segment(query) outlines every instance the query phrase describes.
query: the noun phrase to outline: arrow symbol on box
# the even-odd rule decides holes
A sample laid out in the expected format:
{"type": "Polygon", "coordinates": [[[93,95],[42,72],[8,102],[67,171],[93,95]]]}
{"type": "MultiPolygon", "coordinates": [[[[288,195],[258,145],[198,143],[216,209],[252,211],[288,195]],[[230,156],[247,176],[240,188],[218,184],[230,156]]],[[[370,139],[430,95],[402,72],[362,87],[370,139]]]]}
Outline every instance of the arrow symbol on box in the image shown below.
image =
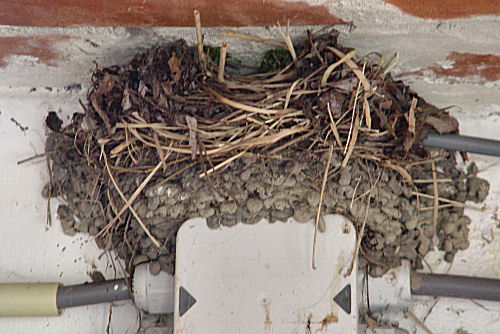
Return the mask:
{"type": "Polygon", "coordinates": [[[333,299],[347,314],[351,314],[351,285],[347,284],[333,299]]]}
{"type": "Polygon", "coordinates": [[[197,301],[186,289],[181,286],[179,290],[179,312],[180,316],[183,316],[197,301]]]}

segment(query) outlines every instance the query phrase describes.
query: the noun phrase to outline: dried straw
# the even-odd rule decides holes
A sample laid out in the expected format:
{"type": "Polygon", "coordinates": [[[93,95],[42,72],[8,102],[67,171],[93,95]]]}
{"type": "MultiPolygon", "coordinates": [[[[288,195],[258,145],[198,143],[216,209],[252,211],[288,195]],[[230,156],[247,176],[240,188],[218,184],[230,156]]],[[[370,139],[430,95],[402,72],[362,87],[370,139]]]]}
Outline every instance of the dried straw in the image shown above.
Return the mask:
{"type": "Polygon", "coordinates": [[[324,171],[323,176],[321,187],[320,196],[317,211],[315,222],[315,226],[313,242],[312,265],[312,269],[316,269],[315,257],[316,253],[316,247],[318,227],[320,218],[321,211],[321,207],[323,203],[323,197],[329,169],[333,152],[333,146],[331,143],[329,147],[328,155],[324,171]]]}

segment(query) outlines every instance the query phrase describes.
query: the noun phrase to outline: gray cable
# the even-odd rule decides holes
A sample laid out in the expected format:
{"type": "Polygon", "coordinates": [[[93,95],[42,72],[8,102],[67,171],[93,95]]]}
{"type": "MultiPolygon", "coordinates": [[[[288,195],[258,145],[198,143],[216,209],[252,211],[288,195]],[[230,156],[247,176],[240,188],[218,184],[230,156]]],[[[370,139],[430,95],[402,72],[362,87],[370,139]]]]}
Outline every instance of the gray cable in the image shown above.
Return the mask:
{"type": "Polygon", "coordinates": [[[433,133],[429,133],[423,143],[425,146],[446,149],[455,151],[475,153],[494,156],[500,156],[500,141],[493,140],[474,137],[450,134],[445,134],[441,135],[433,133]]]}
{"type": "Polygon", "coordinates": [[[487,300],[500,301],[500,280],[492,279],[450,275],[428,274],[412,273],[411,278],[411,292],[415,295],[420,295],[437,296],[487,300]]]}
{"type": "Polygon", "coordinates": [[[125,279],[118,279],[103,282],[69,286],[62,286],[58,288],[56,300],[57,307],[60,309],[79,306],[123,300],[129,299],[131,298],[127,284],[125,279]]]}

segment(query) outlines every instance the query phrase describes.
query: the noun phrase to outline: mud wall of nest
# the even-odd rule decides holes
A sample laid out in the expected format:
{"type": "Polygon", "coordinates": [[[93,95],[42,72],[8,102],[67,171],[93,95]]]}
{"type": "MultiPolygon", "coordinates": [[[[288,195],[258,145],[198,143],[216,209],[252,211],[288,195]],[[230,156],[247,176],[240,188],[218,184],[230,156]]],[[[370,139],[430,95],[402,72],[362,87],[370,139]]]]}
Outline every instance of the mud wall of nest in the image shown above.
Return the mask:
{"type": "MultiPolygon", "coordinates": [[[[445,111],[428,104],[402,82],[393,80],[388,70],[391,62],[374,56],[357,57],[355,51],[337,44],[338,33],[333,30],[326,34],[309,34],[294,45],[283,31],[285,48],[267,53],[261,64],[268,72],[243,75],[227,71],[221,73],[219,49],[189,47],[182,41],[153,47],[137,54],[128,65],[96,69],[82,112],[74,115],[70,124],[61,129],[52,112],[46,120],[50,132],[45,146],[50,165],[51,181],[43,191],[46,197],[60,197],[65,202],[57,210],[65,234],[90,233],[102,249],[115,251],[124,260],[129,272],[136,263],[155,260],[154,270],[174,271],[176,231],[187,218],[204,217],[212,228],[240,223],[253,224],[264,218],[273,223],[285,222],[291,217],[302,224],[316,218],[319,209],[319,230],[326,229],[322,217],[329,213],[339,213],[351,218],[362,239],[360,250],[361,266],[370,265],[370,272],[377,276],[408,258],[417,269],[428,250],[433,249],[432,236],[437,233],[440,249],[445,250],[447,261],[459,250],[467,248],[469,218],[464,215],[465,200],[483,201],[489,190],[489,183],[476,177],[477,171],[473,165],[466,172],[457,168],[454,152],[427,149],[421,143],[427,132],[458,133],[458,122],[445,111]]],[[[233,57],[230,66],[242,66],[233,57]]]]}

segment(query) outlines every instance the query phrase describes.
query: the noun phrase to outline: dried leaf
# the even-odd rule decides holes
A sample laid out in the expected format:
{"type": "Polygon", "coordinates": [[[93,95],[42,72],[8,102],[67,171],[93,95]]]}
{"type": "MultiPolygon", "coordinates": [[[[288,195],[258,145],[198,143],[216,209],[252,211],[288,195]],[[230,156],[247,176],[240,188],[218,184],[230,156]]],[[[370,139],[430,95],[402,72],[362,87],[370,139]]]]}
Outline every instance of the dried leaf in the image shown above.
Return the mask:
{"type": "Polygon", "coordinates": [[[425,119],[425,123],[433,127],[439,134],[454,133],[458,132],[459,128],[458,127],[458,121],[453,117],[445,114],[441,114],[440,117],[430,116],[425,119]]]}
{"type": "Polygon", "coordinates": [[[417,103],[417,99],[413,97],[409,111],[408,117],[408,121],[409,127],[408,129],[410,133],[414,136],[415,136],[415,108],[417,103]]]}
{"type": "Polygon", "coordinates": [[[323,75],[321,80],[320,87],[324,87],[330,75],[333,71],[336,68],[348,60],[352,58],[356,55],[355,50],[352,50],[341,58],[341,59],[328,67],[325,71],[323,75]]]}
{"type": "Polygon", "coordinates": [[[170,68],[172,78],[171,83],[172,85],[176,83],[180,80],[181,76],[181,71],[180,67],[181,63],[180,59],[176,56],[175,52],[174,52],[168,62],[168,64],[170,68]]]}
{"type": "Polygon", "coordinates": [[[132,104],[128,88],[125,88],[123,92],[123,95],[121,105],[123,111],[129,110],[132,106],[132,104]]]}
{"type": "Polygon", "coordinates": [[[389,110],[391,108],[392,104],[393,103],[391,99],[385,99],[379,103],[379,106],[381,110],[389,110]]]}
{"type": "Polygon", "coordinates": [[[348,161],[355,147],[360,126],[360,117],[356,116],[353,128],[352,135],[352,136],[348,144],[347,150],[344,159],[342,163],[342,168],[346,167],[348,161]]]}
{"type": "Polygon", "coordinates": [[[90,99],[92,105],[95,110],[104,123],[108,132],[111,132],[111,126],[110,121],[105,111],[102,110],[97,100],[96,94],[91,94],[90,99]]]}
{"type": "Polygon", "coordinates": [[[334,88],[340,90],[342,90],[346,92],[350,92],[357,87],[359,79],[356,77],[352,77],[348,78],[332,82],[330,85],[334,88]]]}
{"type": "Polygon", "coordinates": [[[159,81],[157,77],[154,77],[151,84],[152,92],[153,96],[153,100],[157,100],[161,94],[162,88],[159,81]]]}
{"type": "Polygon", "coordinates": [[[47,127],[51,130],[55,132],[61,132],[62,120],[58,117],[56,112],[54,111],[50,111],[46,117],[45,119],[45,123],[47,127]]]}
{"type": "Polygon", "coordinates": [[[346,100],[346,96],[342,93],[330,90],[320,95],[318,99],[318,105],[321,110],[325,111],[329,108],[333,118],[338,119],[342,114],[342,108],[346,100]]]}
{"type": "Polygon", "coordinates": [[[117,81],[118,81],[115,75],[109,73],[105,73],[104,77],[101,80],[95,94],[98,96],[108,95],[113,89],[115,86],[117,81]]]}
{"type": "MultiPolygon", "coordinates": [[[[346,59],[345,62],[351,69],[354,74],[358,77],[362,84],[365,91],[365,92],[369,92],[370,90],[370,84],[363,72],[359,68],[355,62],[351,59],[346,59]]],[[[344,53],[332,47],[328,48],[333,51],[339,58],[342,58],[346,56],[344,53]]]]}
{"type": "Polygon", "coordinates": [[[415,140],[415,127],[416,129],[415,120],[415,113],[414,113],[417,102],[417,98],[413,98],[409,110],[408,114],[404,115],[408,123],[408,132],[404,139],[404,148],[407,153],[411,148],[412,147],[415,140]]]}
{"type": "Polygon", "coordinates": [[[139,83],[138,87],[138,91],[141,96],[144,97],[146,96],[148,88],[147,87],[145,83],[141,80],[139,83]]]}
{"type": "Polygon", "coordinates": [[[413,145],[415,140],[415,137],[412,135],[408,133],[409,134],[404,134],[403,145],[403,149],[404,147],[405,152],[409,152],[409,151],[413,145]]]}
{"type": "Polygon", "coordinates": [[[169,82],[163,82],[161,83],[163,91],[168,97],[177,102],[183,103],[187,100],[184,97],[177,95],[174,93],[171,85],[169,82]]]}

